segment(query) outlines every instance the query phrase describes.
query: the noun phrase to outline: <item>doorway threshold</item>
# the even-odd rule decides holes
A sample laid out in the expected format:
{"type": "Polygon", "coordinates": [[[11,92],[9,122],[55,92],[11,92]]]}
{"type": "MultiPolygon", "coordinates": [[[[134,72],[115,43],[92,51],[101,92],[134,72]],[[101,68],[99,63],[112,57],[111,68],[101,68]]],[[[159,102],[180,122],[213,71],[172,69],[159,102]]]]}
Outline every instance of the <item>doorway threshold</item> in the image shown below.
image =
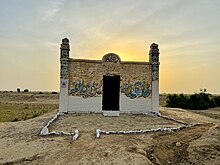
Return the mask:
{"type": "Polygon", "coordinates": [[[106,111],[101,111],[103,112],[103,116],[111,116],[111,117],[115,116],[119,116],[120,114],[120,112],[118,111],[113,111],[110,110],[106,111]]]}

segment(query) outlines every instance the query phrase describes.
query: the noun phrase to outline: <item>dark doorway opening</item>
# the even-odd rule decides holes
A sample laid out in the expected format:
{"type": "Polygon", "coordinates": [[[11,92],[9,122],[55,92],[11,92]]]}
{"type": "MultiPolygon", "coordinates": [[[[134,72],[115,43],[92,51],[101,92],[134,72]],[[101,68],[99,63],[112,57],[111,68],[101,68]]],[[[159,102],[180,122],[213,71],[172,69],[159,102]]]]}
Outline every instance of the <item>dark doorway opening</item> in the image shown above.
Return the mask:
{"type": "Polygon", "coordinates": [[[119,111],[119,104],[120,86],[120,76],[103,76],[103,88],[102,105],[102,110],[113,111],[119,111]]]}

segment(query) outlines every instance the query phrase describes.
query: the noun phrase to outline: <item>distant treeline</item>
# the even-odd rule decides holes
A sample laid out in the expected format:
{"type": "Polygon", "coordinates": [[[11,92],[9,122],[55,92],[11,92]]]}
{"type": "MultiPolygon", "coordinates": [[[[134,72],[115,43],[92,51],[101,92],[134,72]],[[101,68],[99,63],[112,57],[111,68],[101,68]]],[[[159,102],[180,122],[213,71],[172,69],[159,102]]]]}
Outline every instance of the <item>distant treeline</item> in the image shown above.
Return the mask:
{"type": "Polygon", "coordinates": [[[167,95],[167,102],[166,100],[167,105],[166,105],[167,107],[178,108],[188,109],[197,110],[204,110],[209,108],[220,107],[220,96],[213,96],[212,94],[206,93],[206,90],[202,90],[200,93],[196,93],[192,95],[176,94],[171,94],[167,95]]]}

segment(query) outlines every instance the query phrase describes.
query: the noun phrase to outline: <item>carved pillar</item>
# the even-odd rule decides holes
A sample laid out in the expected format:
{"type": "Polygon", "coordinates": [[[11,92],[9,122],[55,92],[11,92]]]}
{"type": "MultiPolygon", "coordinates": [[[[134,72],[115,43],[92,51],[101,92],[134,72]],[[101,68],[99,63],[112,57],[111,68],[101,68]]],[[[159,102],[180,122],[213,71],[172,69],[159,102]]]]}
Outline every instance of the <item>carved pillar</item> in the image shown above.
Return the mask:
{"type": "Polygon", "coordinates": [[[62,43],[60,49],[60,90],[59,111],[62,112],[67,112],[68,110],[68,74],[69,56],[70,47],[69,44],[69,40],[67,38],[63,38],[65,39],[62,39],[62,43]]]}
{"type": "Polygon", "coordinates": [[[152,45],[151,43],[149,54],[149,61],[151,62],[152,66],[152,111],[155,112],[159,112],[159,64],[160,66],[159,57],[160,52],[159,54],[159,52],[158,45],[154,43],[152,45]]]}

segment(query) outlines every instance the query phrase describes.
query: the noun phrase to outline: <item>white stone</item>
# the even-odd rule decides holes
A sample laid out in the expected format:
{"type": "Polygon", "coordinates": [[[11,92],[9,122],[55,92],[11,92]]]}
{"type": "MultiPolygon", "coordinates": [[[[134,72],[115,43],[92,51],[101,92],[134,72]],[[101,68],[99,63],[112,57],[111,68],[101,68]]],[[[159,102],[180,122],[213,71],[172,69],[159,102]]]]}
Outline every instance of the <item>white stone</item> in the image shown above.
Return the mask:
{"type": "Polygon", "coordinates": [[[104,116],[113,116],[111,117],[115,116],[119,116],[120,112],[119,114],[119,111],[102,111],[104,116]]]}
{"type": "Polygon", "coordinates": [[[97,129],[96,132],[96,138],[100,138],[101,133],[100,135],[100,129],[97,129]]]}
{"type": "Polygon", "coordinates": [[[73,137],[73,141],[74,140],[78,139],[79,135],[79,131],[78,130],[75,130],[74,134],[75,133],[73,137]]]}
{"type": "Polygon", "coordinates": [[[47,126],[43,127],[42,131],[41,129],[40,135],[48,135],[49,131],[47,127],[45,127],[47,126]]]}
{"type": "Polygon", "coordinates": [[[48,134],[57,134],[55,133],[57,132],[53,131],[48,134]]]}
{"type": "Polygon", "coordinates": [[[180,147],[182,145],[181,142],[176,142],[176,147],[180,147]]]}

